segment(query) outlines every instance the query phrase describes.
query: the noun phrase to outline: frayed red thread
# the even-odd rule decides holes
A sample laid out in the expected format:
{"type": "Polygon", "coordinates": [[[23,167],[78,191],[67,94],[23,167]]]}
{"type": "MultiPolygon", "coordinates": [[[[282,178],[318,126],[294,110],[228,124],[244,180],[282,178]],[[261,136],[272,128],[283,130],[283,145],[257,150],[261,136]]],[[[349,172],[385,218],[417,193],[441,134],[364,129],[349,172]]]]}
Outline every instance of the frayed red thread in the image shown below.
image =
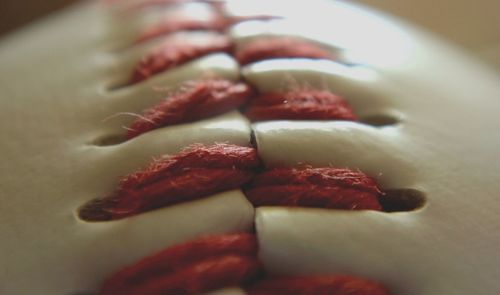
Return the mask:
{"type": "Polygon", "coordinates": [[[282,277],[268,278],[258,282],[246,290],[248,295],[303,295],[320,294],[343,295],[390,295],[389,291],[381,284],[368,280],[356,277],[345,275],[325,275],[321,276],[301,277],[282,277]]]}
{"type": "Polygon", "coordinates": [[[272,38],[259,38],[237,49],[235,55],[236,58],[241,65],[245,65],[262,60],[280,58],[303,58],[326,59],[335,59],[335,57],[328,51],[313,43],[307,41],[294,38],[280,37],[276,37],[272,38]]]}
{"type": "Polygon", "coordinates": [[[124,268],[109,277],[103,285],[100,294],[105,295],[160,294],[164,295],[175,294],[197,294],[215,289],[243,284],[255,277],[261,272],[261,266],[256,257],[257,253],[257,242],[254,235],[246,233],[239,233],[204,237],[168,248],[158,253],[145,258],[134,264],[124,268]]]}
{"type": "Polygon", "coordinates": [[[194,59],[216,52],[231,52],[233,45],[232,41],[227,36],[221,35],[212,37],[206,43],[198,43],[182,40],[179,38],[170,38],[160,46],[144,57],[135,69],[130,80],[131,84],[137,83],[146,79],[156,74],[183,64],[194,59]]]}
{"type": "Polygon", "coordinates": [[[288,120],[348,120],[355,121],[357,119],[347,102],[341,97],[327,91],[308,89],[294,90],[282,93],[274,92],[262,94],[252,99],[246,111],[246,116],[254,121],[263,120],[290,119],[288,120]]]}
{"type": "Polygon", "coordinates": [[[211,146],[195,145],[190,147],[177,155],[164,159],[157,160],[144,170],[129,175],[123,179],[117,191],[110,198],[114,202],[107,202],[110,206],[102,210],[110,213],[113,219],[126,217],[157,208],[171,205],[182,202],[193,200],[219,192],[238,188],[251,180],[261,163],[256,150],[252,148],[226,144],[216,144],[211,146]]]}
{"type": "Polygon", "coordinates": [[[134,121],[128,129],[127,138],[130,139],[148,131],[161,127],[187,122],[189,122],[213,116],[235,109],[246,103],[253,93],[252,88],[246,84],[241,82],[234,82],[222,79],[212,79],[199,81],[187,84],[189,88],[164,100],[164,101],[144,112],[143,116],[134,121]]]}
{"type": "Polygon", "coordinates": [[[318,168],[304,167],[302,168],[278,168],[266,171],[256,176],[245,191],[246,196],[254,206],[292,206],[354,210],[363,210],[368,209],[381,211],[382,208],[378,200],[382,193],[374,179],[360,172],[356,172],[348,169],[332,168],[318,168]]]}

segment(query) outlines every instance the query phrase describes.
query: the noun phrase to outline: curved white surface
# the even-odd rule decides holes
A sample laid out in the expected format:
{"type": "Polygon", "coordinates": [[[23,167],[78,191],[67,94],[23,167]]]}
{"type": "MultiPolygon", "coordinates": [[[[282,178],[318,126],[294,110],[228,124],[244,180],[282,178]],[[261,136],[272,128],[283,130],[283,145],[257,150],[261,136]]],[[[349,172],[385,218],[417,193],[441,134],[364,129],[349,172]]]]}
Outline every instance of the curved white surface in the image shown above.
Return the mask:
{"type": "MultiPolygon", "coordinates": [[[[495,294],[500,290],[499,275],[500,256],[496,250],[500,236],[495,234],[500,227],[498,194],[500,162],[496,160],[500,144],[498,113],[500,109],[500,79],[496,73],[456,50],[416,29],[346,4],[329,1],[315,7],[308,0],[306,12],[317,11],[304,33],[342,54],[342,61],[362,62],[363,66],[350,66],[328,61],[294,60],[274,60],[249,65],[243,69],[242,75],[262,90],[273,90],[289,85],[327,88],[344,96],[361,117],[383,114],[396,117],[400,122],[392,126],[378,127],[346,122],[262,122],[253,124],[260,155],[268,166],[306,162],[316,165],[340,165],[363,170],[378,178],[385,188],[415,188],[426,194],[426,207],[413,212],[390,213],[329,211],[312,209],[258,208],[256,221],[263,262],[272,273],[295,273],[342,272],[358,274],[385,282],[397,295],[470,294],[495,294]],[[325,23],[336,29],[325,30],[325,23]]],[[[127,43],[131,36],[119,34],[120,24],[106,15],[104,7],[88,2],[0,41],[0,101],[2,145],[0,212],[0,293],[8,295],[38,293],[64,295],[95,291],[104,277],[114,270],[166,246],[204,234],[250,229],[255,212],[239,190],[113,222],[88,223],[77,219],[75,212],[85,202],[113,190],[119,177],[146,165],[155,156],[174,153],[190,143],[228,142],[243,145],[250,145],[250,124],[240,113],[232,112],[202,121],[159,129],[118,145],[96,146],[100,139],[119,134],[133,118],[119,113],[136,113],[163,98],[166,92],[177,89],[182,81],[205,76],[207,71],[235,80],[239,78],[239,68],[232,58],[224,54],[209,55],[136,85],[114,90],[107,89],[124,78],[136,59],[148,46],[115,51],[117,45],[127,43]]],[[[281,13],[303,20],[304,14],[282,8],[281,13]]],[[[235,27],[231,34],[238,43],[246,38],[235,27]]],[[[259,22],[244,23],[259,37],[259,22]]],[[[273,30],[273,22],[268,22],[265,30],[273,30]]],[[[230,12],[245,15],[234,6],[230,12]]]]}
{"type": "Polygon", "coordinates": [[[106,44],[113,42],[113,35],[108,35],[108,24],[102,20],[103,7],[87,3],[2,41],[0,47],[0,78],[2,123],[0,129],[5,140],[0,146],[0,152],[6,163],[1,165],[0,224],[0,294],[10,295],[37,294],[85,294],[96,291],[104,278],[121,267],[168,246],[197,237],[201,234],[232,232],[252,229],[255,211],[240,191],[231,191],[197,201],[181,204],[113,222],[89,223],[78,220],[77,209],[91,199],[101,197],[114,190],[119,178],[144,166],[157,156],[176,153],[191,143],[226,142],[241,145],[250,145],[250,124],[239,112],[232,112],[202,121],[161,128],[120,144],[103,146],[94,145],[102,139],[124,134],[124,129],[135,117],[125,113],[137,113],[163,99],[169,91],[176,91],[181,83],[211,74],[234,80],[239,78],[238,65],[226,55],[216,54],[201,58],[173,70],[162,73],[146,82],[116,90],[106,90],[109,82],[124,75],[129,69],[115,53],[105,52],[106,44]]]}
{"type": "MultiPolygon", "coordinates": [[[[426,195],[427,205],[417,211],[387,214],[372,212],[349,212],[308,209],[262,208],[257,210],[257,230],[261,247],[261,257],[269,270],[279,274],[352,273],[376,279],[386,284],[397,294],[491,294],[500,291],[498,280],[500,256],[496,250],[500,237],[491,233],[498,231],[500,220],[496,213],[500,207],[497,198],[500,162],[494,160],[500,145],[498,112],[500,108],[500,81],[497,75],[429,36],[403,25],[395,27],[388,21],[372,30],[369,25],[375,18],[365,22],[352,22],[343,18],[335,24],[342,28],[355,27],[354,32],[367,32],[335,44],[346,56],[357,57],[365,63],[363,67],[344,66],[331,62],[283,59],[256,63],[243,69],[243,76],[262,90],[276,90],[295,83],[317,88],[327,88],[344,96],[359,114],[396,114],[399,122],[394,126],[376,127],[344,122],[300,122],[280,121],[255,123],[253,127],[260,155],[268,166],[308,163],[317,166],[332,165],[362,170],[377,178],[384,188],[416,188],[426,195]],[[374,47],[367,46],[369,40],[380,40],[374,47]],[[367,45],[361,49],[350,44],[367,45]]],[[[318,35],[318,40],[328,40],[333,35],[319,22],[308,24],[311,34],[292,29],[288,33],[307,38],[318,35]]],[[[264,35],[274,30],[269,22],[265,27],[264,35]]],[[[258,30],[254,28],[251,39],[259,36],[258,30]]],[[[247,33],[241,32],[242,40],[249,38],[247,33]]],[[[276,32],[285,27],[278,23],[276,32]]],[[[232,35],[239,36],[236,28],[232,35]]]]}

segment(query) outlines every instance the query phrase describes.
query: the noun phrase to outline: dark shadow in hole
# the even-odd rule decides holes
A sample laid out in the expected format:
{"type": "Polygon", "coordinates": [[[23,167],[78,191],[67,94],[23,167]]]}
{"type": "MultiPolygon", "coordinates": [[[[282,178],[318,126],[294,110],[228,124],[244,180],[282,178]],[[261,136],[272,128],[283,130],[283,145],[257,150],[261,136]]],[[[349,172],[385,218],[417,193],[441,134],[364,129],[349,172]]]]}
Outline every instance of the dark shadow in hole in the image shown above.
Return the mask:
{"type": "Polygon", "coordinates": [[[366,124],[377,127],[381,127],[395,125],[401,122],[400,121],[396,116],[389,114],[374,114],[376,115],[371,115],[363,117],[360,118],[360,122],[366,124]]]}
{"type": "Polygon", "coordinates": [[[413,189],[390,189],[385,191],[385,195],[379,199],[382,206],[384,212],[390,212],[413,211],[421,208],[425,205],[426,201],[425,195],[421,191],[413,189]]]}
{"type": "Polygon", "coordinates": [[[112,198],[98,198],[88,202],[78,209],[78,217],[83,220],[89,222],[111,221],[113,218],[112,214],[105,209],[108,208],[112,208],[115,202],[112,198]]]}
{"type": "Polygon", "coordinates": [[[253,128],[251,128],[250,141],[251,146],[255,148],[257,148],[257,141],[255,131],[253,128]]]}
{"type": "Polygon", "coordinates": [[[106,135],[99,138],[94,141],[93,144],[97,146],[109,146],[121,144],[127,140],[123,134],[114,134],[110,135],[106,135]]]}

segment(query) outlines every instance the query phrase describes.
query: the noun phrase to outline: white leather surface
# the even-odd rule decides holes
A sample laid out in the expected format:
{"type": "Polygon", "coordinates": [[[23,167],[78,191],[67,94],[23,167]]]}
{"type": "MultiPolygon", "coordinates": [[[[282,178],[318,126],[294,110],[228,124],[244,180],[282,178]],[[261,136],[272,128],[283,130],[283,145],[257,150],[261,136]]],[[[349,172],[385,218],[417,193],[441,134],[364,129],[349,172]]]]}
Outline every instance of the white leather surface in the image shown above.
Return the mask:
{"type": "MultiPolygon", "coordinates": [[[[353,67],[325,61],[288,60],[268,61],[245,67],[243,75],[262,89],[274,89],[290,81],[328,88],[345,96],[361,117],[387,113],[400,121],[394,126],[376,127],[352,123],[320,122],[275,122],[254,124],[259,151],[267,165],[309,162],[315,165],[339,165],[364,170],[379,178],[384,188],[414,188],[424,192],[428,200],[425,208],[412,212],[391,213],[326,211],[311,209],[262,208],[257,210],[257,225],[263,261],[273,273],[293,273],[343,272],[363,275],[386,283],[397,294],[495,294],[500,288],[498,281],[500,257],[498,252],[500,220],[497,216],[500,163],[497,159],[500,143],[498,114],[500,110],[500,80],[496,73],[445,44],[411,27],[394,25],[392,21],[342,5],[327,4],[314,8],[308,3],[308,11],[316,16],[301,30],[291,34],[311,33],[305,36],[330,45],[333,51],[341,51],[344,60],[364,62],[365,67],[353,67]]],[[[248,146],[250,140],[250,124],[237,111],[203,121],[155,130],[122,144],[101,146],[95,144],[120,135],[133,117],[124,113],[137,113],[157,101],[185,80],[203,76],[207,70],[230,79],[239,78],[237,64],[225,54],[211,55],[155,77],[139,85],[113,90],[107,88],[125,81],[129,70],[148,45],[115,51],[131,40],[123,23],[110,19],[101,6],[88,2],[0,41],[0,133],[3,137],[1,145],[0,196],[0,294],[74,294],[96,290],[106,274],[159,249],[201,234],[250,229],[254,212],[239,190],[118,221],[103,223],[87,223],[76,218],[76,209],[87,201],[112,191],[120,177],[145,165],[155,156],[174,153],[193,142],[208,143],[222,141],[248,146]]],[[[231,34],[239,42],[244,40],[236,27],[231,34]]]]}
{"type": "Polygon", "coordinates": [[[95,143],[125,133],[123,126],[129,124],[135,117],[123,113],[136,113],[162,99],[168,91],[175,91],[178,83],[206,75],[206,70],[229,79],[238,79],[238,68],[233,60],[224,55],[212,55],[151,79],[142,84],[113,91],[106,90],[110,82],[129,71],[129,65],[122,62],[120,55],[106,50],[114,41],[101,6],[88,4],[79,6],[2,42],[0,49],[0,78],[2,123],[0,128],[3,138],[0,150],[2,155],[0,232],[2,239],[0,250],[0,294],[72,294],[95,291],[105,276],[123,266],[172,244],[191,239],[202,234],[247,230],[252,227],[254,210],[240,191],[224,193],[219,196],[159,210],[128,219],[105,223],[89,223],[78,220],[76,210],[88,200],[103,196],[114,189],[120,177],[146,165],[155,157],[176,152],[192,143],[225,142],[248,146],[250,139],[249,122],[237,112],[230,113],[203,121],[163,128],[118,145],[96,146],[95,143]]]}
{"type": "MultiPolygon", "coordinates": [[[[403,27],[396,28],[387,23],[371,30],[370,21],[362,23],[342,18],[334,23],[342,28],[355,27],[354,32],[363,31],[371,36],[360,35],[342,40],[335,46],[346,49],[348,56],[351,44],[366,45],[358,53],[370,69],[347,67],[328,61],[284,60],[263,62],[244,68],[243,76],[263,90],[277,90],[294,81],[313,87],[326,88],[343,95],[362,116],[369,113],[396,114],[399,124],[378,128],[347,122],[296,122],[279,121],[253,124],[260,155],[268,166],[293,165],[305,162],[317,166],[331,165],[359,169],[377,177],[384,188],[415,188],[426,194],[428,202],[425,207],[416,211],[388,214],[373,212],[350,212],[312,209],[261,208],[257,210],[257,229],[260,240],[262,259],[270,271],[282,274],[301,274],[338,272],[353,273],[377,279],[391,287],[395,294],[492,294],[500,291],[500,285],[497,280],[500,257],[495,249],[500,241],[499,236],[490,234],[499,228],[497,193],[500,163],[494,159],[500,147],[498,112],[500,108],[500,82],[494,73],[477,65],[430,37],[403,27]],[[385,43],[370,47],[368,42],[377,40],[385,43]]],[[[288,33],[323,41],[335,38],[336,30],[329,30],[319,20],[303,31],[290,29],[288,33]]],[[[264,34],[276,34],[286,27],[278,23],[275,30],[269,21],[261,34],[248,23],[234,29],[232,34],[243,41],[264,34]]]]}

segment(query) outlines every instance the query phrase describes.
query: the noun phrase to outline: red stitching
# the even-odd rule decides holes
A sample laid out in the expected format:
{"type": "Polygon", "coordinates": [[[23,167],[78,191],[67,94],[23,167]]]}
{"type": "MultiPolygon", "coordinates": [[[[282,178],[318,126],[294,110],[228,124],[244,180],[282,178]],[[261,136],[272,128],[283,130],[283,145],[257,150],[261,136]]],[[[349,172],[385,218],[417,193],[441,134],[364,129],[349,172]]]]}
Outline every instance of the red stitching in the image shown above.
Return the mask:
{"type": "MultiPolygon", "coordinates": [[[[221,191],[239,187],[254,179],[246,188],[245,193],[254,206],[267,205],[299,206],[358,210],[363,209],[382,210],[378,200],[382,193],[373,179],[360,172],[335,168],[278,168],[263,172],[254,178],[255,173],[262,168],[256,149],[222,144],[207,147],[196,145],[172,157],[156,161],[144,170],[132,174],[124,178],[116,192],[102,204],[113,219],[134,215],[152,209],[198,198],[221,191]]],[[[245,284],[254,279],[263,271],[257,256],[257,242],[252,234],[235,234],[199,239],[169,248],[123,269],[106,280],[100,294],[195,294],[229,286],[245,284]]],[[[158,127],[190,121],[222,113],[242,105],[252,93],[249,85],[218,79],[198,82],[188,91],[176,95],[145,112],[144,117],[134,122],[126,137],[130,138],[158,127]]],[[[252,120],[285,119],[329,119],[356,120],[355,115],[343,99],[326,91],[306,89],[280,93],[266,93],[255,98],[248,107],[247,114],[252,120]]],[[[268,278],[248,288],[249,295],[284,294],[348,294],[387,295],[388,291],[377,283],[350,276],[329,276],[268,278]]],[[[172,39],[144,57],[132,74],[130,83],[140,82],[158,73],[213,52],[232,52],[233,44],[227,36],[221,36],[204,45],[172,39]]],[[[235,52],[236,59],[243,65],[266,59],[303,57],[307,58],[336,59],[329,51],[318,45],[300,39],[276,37],[255,40],[235,52]]],[[[221,14],[206,22],[189,19],[173,19],[149,28],[139,38],[139,42],[181,30],[224,30],[227,26],[246,19],[242,18],[224,18],[221,14]]],[[[272,17],[256,16],[249,19],[267,19],[272,17]]],[[[150,0],[159,3],[172,2],[167,0],[150,0]]]]}
{"type": "Polygon", "coordinates": [[[226,144],[216,144],[211,146],[194,145],[179,154],[169,158],[157,160],[144,170],[131,174],[123,179],[118,189],[111,198],[115,201],[103,210],[111,213],[113,219],[126,217],[157,208],[191,200],[219,192],[237,188],[251,180],[260,164],[256,149],[226,144]]]}
{"type": "Polygon", "coordinates": [[[343,98],[328,91],[309,89],[295,90],[287,92],[271,92],[262,94],[252,98],[250,104],[245,113],[247,117],[254,121],[283,119],[300,120],[347,120],[356,121],[357,119],[349,105],[343,98]]]}
{"type": "Polygon", "coordinates": [[[247,102],[253,92],[251,87],[244,83],[240,82],[234,82],[222,79],[209,79],[199,81],[186,83],[187,89],[184,87],[180,93],[175,94],[153,107],[144,111],[143,116],[134,121],[128,129],[127,136],[128,139],[135,137],[150,130],[175,124],[193,121],[217,115],[238,108],[247,102]]]}
{"type": "Polygon", "coordinates": [[[160,46],[145,56],[137,66],[134,71],[130,79],[131,84],[137,83],[146,79],[156,74],[183,64],[193,59],[217,52],[224,52],[228,53],[232,51],[233,45],[231,39],[226,36],[221,35],[219,36],[212,36],[208,42],[204,43],[197,43],[190,41],[180,40],[180,38],[169,38],[160,46]]]}
{"type": "Polygon", "coordinates": [[[175,245],[141,260],[116,272],[106,279],[101,290],[100,295],[160,294],[164,295],[195,294],[227,286],[239,285],[248,281],[256,276],[261,270],[261,266],[256,257],[257,253],[257,242],[254,235],[246,233],[236,233],[223,235],[202,237],[179,245],[175,245]]]}
{"type": "Polygon", "coordinates": [[[389,293],[385,287],[375,282],[358,277],[343,275],[328,275],[304,277],[277,277],[259,278],[263,273],[263,268],[257,257],[257,240],[254,234],[243,233],[236,233],[203,237],[181,244],[175,245],[141,260],[120,270],[108,277],[101,288],[100,295],[130,295],[137,294],[160,295],[198,294],[226,287],[239,286],[247,286],[246,290],[249,295],[300,295],[323,294],[352,295],[388,295],[389,293]]]}
{"type": "Polygon", "coordinates": [[[276,168],[256,174],[263,169],[256,149],[227,144],[216,144],[208,147],[198,144],[190,147],[177,155],[156,161],[143,170],[130,174],[123,179],[114,193],[98,202],[92,202],[81,210],[81,216],[88,220],[106,220],[123,218],[158,208],[205,197],[223,191],[244,187],[245,194],[254,206],[293,206],[355,210],[382,210],[379,199],[384,195],[374,179],[361,172],[331,167],[314,168],[307,166],[296,168],[276,168]]]}
{"type": "Polygon", "coordinates": [[[327,208],[350,210],[382,210],[379,200],[382,193],[374,179],[361,172],[357,172],[347,169],[333,168],[329,167],[323,168],[301,167],[303,168],[276,168],[257,175],[245,191],[246,196],[254,206],[291,206],[327,208]]]}
{"type": "Polygon", "coordinates": [[[275,37],[271,38],[260,38],[250,42],[236,49],[235,57],[241,65],[245,65],[259,61],[268,59],[283,58],[303,58],[326,59],[334,60],[335,58],[329,51],[320,47],[320,46],[307,41],[289,37],[275,37]]]}

